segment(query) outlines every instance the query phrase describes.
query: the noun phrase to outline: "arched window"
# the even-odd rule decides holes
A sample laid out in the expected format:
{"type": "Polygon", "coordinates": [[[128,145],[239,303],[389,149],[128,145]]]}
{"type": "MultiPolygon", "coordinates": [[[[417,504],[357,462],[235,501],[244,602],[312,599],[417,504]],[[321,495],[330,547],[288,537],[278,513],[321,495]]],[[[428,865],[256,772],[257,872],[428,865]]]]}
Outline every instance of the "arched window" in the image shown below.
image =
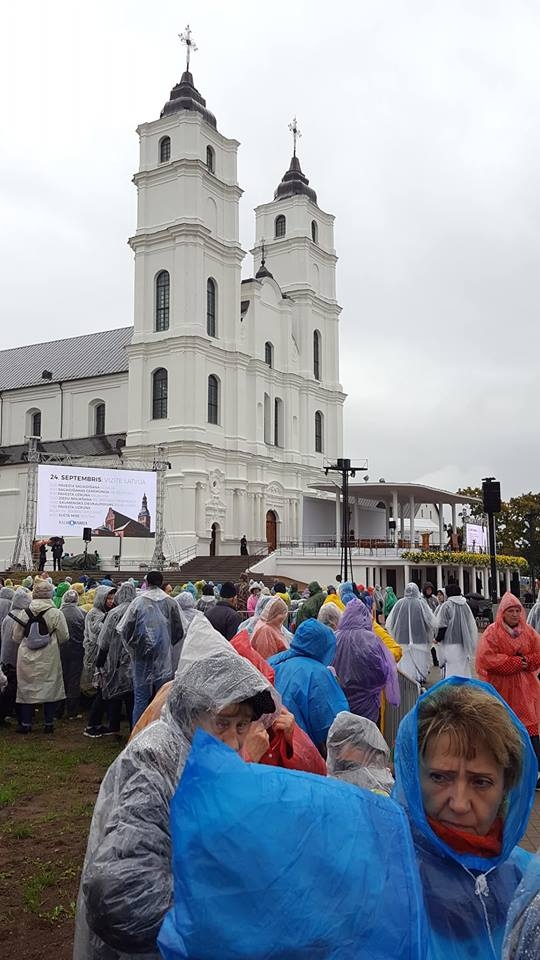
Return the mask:
{"type": "Polygon", "coordinates": [[[323,452],[323,414],[319,411],[315,411],[315,450],[318,454],[323,452]]]}
{"type": "Polygon", "coordinates": [[[208,278],[207,283],[207,334],[212,337],[216,337],[216,283],[212,278],[208,278]]]}
{"type": "Polygon", "coordinates": [[[163,368],[159,368],[153,373],[152,382],[152,419],[166,419],[168,414],[168,375],[167,370],[163,368]]]}
{"type": "Polygon", "coordinates": [[[208,170],[211,174],[215,172],[215,155],[214,151],[212,147],[208,145],[206,149],[206,162],[208,170]]]}
{"type": "Polygon", "coordinates": [[[210,375],[208,378],[208,422],[217,425],[219,422],[219,385],[218,378],[214,375],[210,375]]]}
{"type": "Polygon", "coordinates": [[[94,433],[97,437],[105,434],[105,403],[98,403],[94,409],[94,433]]]}
{"type": "Polygon", "coordinates": [[[266,392],[264,395],[264,441],[267,445],[272,443],[271,425],[271,414],[270,397],[266,392]]]}
{"type": "Polygon", "coordinates": [[[278,215],[275,220],[275,237],[278,238],[286,236],[286,219],[284,215],[278,215]]]}
{"type": "Polygon", "coordinates": [[[284,447],[284,435],[283,412],[283,401],[279,398],[275,398],[274,403],[274,445],[278,447],[284,447]]]}
{"type": "Polygon", "coordinates": [[[164,270],[159,272],[156,278],[155,315],[155,327],[156,331],[166,331],[169,327],[169,314],[170,292],[170,279],[168,271],[164,270]]]}
{"type": "Polygon", "coordinates": [[[273,366],[273,346],[268,340],[265,344],[265,362],[271,369],[273,366]]]}
{"type": "Polygon", "coordinates": [[[314,243],[318,243],[318,225],[317,223],[314,219],[311,223],[311,232],[312,240],[314,243]]]}
{"type": "Polygon", "coordinates": [[[160,140],[159,145],[159,162],[162,163],[166,162],[170,160],[171,150],[171,144],[170,137],[166,136],[160,140]]]}
{"type": "Polygon", "coordinates": [[[315,379],[319,381],[321,380],[321,335],[316,329],[313,334],[313,370],[315,379]]]}
{"type": "Polygon", "coordinates": [[[30,432],[31,436],[36,437],[41,437],[42,429],[42,418],[41,411],[37,410],[32,412],[30,416],[30,432]]]}

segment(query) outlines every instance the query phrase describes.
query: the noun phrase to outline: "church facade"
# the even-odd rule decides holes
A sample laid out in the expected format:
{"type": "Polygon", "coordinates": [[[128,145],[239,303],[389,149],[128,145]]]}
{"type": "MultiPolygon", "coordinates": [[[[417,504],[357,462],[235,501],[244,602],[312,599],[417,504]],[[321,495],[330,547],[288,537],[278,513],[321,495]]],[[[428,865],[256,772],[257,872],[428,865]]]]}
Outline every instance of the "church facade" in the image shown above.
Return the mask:
{"type": "MultiPolygon", "coordinates": [[[[323,464],[341,455],[344,395],[339,380],[339,306],[336,299],[333,216],[322,210],[295,154],[272,198],[256,208],[252,277],[242,280],[244,253],[239,240],[239,205],[242,192],[237,180],[237,141],[224,136],[187,70],[157,119],[139,126],[140,162],[134,181],[137,191],[137,224],[131,240],[135,272],[134,326],[0,352],[1,427],[0,432],[0,560],[8,560],[26,499],[25,437],[39,436],[38,448],[51,459],[60,454],[95,463],[121,457],[123,465],[154,460],[157,447],[164,447],[170,467],[165,477],[165,554],[171,557],[196,544],[197,552],[237,553],[241,535],[247,535],[251,553],[287,541],[301,540],[304,532],[304,503],[310,484],[320,479],[323,464]]],[[[128,542],[132,555],[145,559],[152,546],[144,536],[128,542]]]]}

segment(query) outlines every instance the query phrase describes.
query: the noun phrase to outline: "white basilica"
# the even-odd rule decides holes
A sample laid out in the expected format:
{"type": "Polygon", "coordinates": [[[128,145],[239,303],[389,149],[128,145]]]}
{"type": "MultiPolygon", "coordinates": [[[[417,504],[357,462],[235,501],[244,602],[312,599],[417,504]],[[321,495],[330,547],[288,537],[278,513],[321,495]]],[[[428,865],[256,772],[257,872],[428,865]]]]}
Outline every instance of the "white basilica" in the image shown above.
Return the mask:
{"type": "MultiPolygon", "coordinates": [[[[336,300],[333,217],[318,206],[316,194],[301,170],[296,151],[272,198],[256,207],[252,278],[240,279],[245,254],[239,241],[239,205],[242,191],[237,181],[237,141],[223,136],[187,69],[157,119],[139,125],[140,165],[134,179],[137,190],[137,227],[130,241],[135,261],[135,325],[60,341],[0,351],[0,560],[8,559],[26,504],[26,436],[40,436],[39,449],[49,457],[72,454],[81,463],[109,463],[112,457],[152,463],[157,445],[164,445],[171,467],[166,476],[165,519],[169,555],[196,544],[197,552],[237,553],[240,536],[245,533],[252,553],[270,543],[302,539],[305,508],[313,518],[328,495],[312,490],[310,507],[307,486],[320,480],[323,464],[341,455],[344,395],[339,380],[339,306],[336,300]]],[[[152,546],[141,540],[128,545],[133,556],[143,557],[152,546]]],[[[79,541],[66,547],[78,551],[79,541]]]]}

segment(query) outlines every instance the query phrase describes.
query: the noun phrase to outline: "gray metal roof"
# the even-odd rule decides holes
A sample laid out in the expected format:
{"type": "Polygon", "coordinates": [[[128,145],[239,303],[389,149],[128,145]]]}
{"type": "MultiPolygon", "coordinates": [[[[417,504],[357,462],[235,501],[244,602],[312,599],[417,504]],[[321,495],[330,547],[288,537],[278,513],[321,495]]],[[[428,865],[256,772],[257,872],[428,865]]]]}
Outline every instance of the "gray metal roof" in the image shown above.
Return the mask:
{"type": "Polygon", "coordinates": [[[45,343],[34,344],[0,351],[0,391],[13,390],[25,387],[53,382],[83,379],[128,371],[128,361],[126,348],[131,341],[134,327],[123,327],[45,343]],[[43,371],[49,371],[52,375],[52,380],[42,378],[43,371]]]}

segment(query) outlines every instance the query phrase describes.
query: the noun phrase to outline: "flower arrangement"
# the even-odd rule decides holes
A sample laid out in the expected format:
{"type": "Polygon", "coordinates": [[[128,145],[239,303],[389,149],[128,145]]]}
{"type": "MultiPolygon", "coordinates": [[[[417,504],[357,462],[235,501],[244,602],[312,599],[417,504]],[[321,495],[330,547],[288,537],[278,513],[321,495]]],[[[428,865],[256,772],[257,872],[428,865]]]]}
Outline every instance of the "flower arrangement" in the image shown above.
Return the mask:
{"type": "MultiPolygon", "coordinates": [[[[441,564],[448,565],[462,565],[477,568],[490,567],[490,555],[461,551],[452,551],[430,550],[423,551],[415,550],[405,550],[401,555],[403,559],[416,564],[421,563],[435,565],[441,564]]],[[[502,569],[516,569],[523,572],[528,568],[528,562],[524,557],[499,555],[496,558],[497,568],[502,569]]]]}

